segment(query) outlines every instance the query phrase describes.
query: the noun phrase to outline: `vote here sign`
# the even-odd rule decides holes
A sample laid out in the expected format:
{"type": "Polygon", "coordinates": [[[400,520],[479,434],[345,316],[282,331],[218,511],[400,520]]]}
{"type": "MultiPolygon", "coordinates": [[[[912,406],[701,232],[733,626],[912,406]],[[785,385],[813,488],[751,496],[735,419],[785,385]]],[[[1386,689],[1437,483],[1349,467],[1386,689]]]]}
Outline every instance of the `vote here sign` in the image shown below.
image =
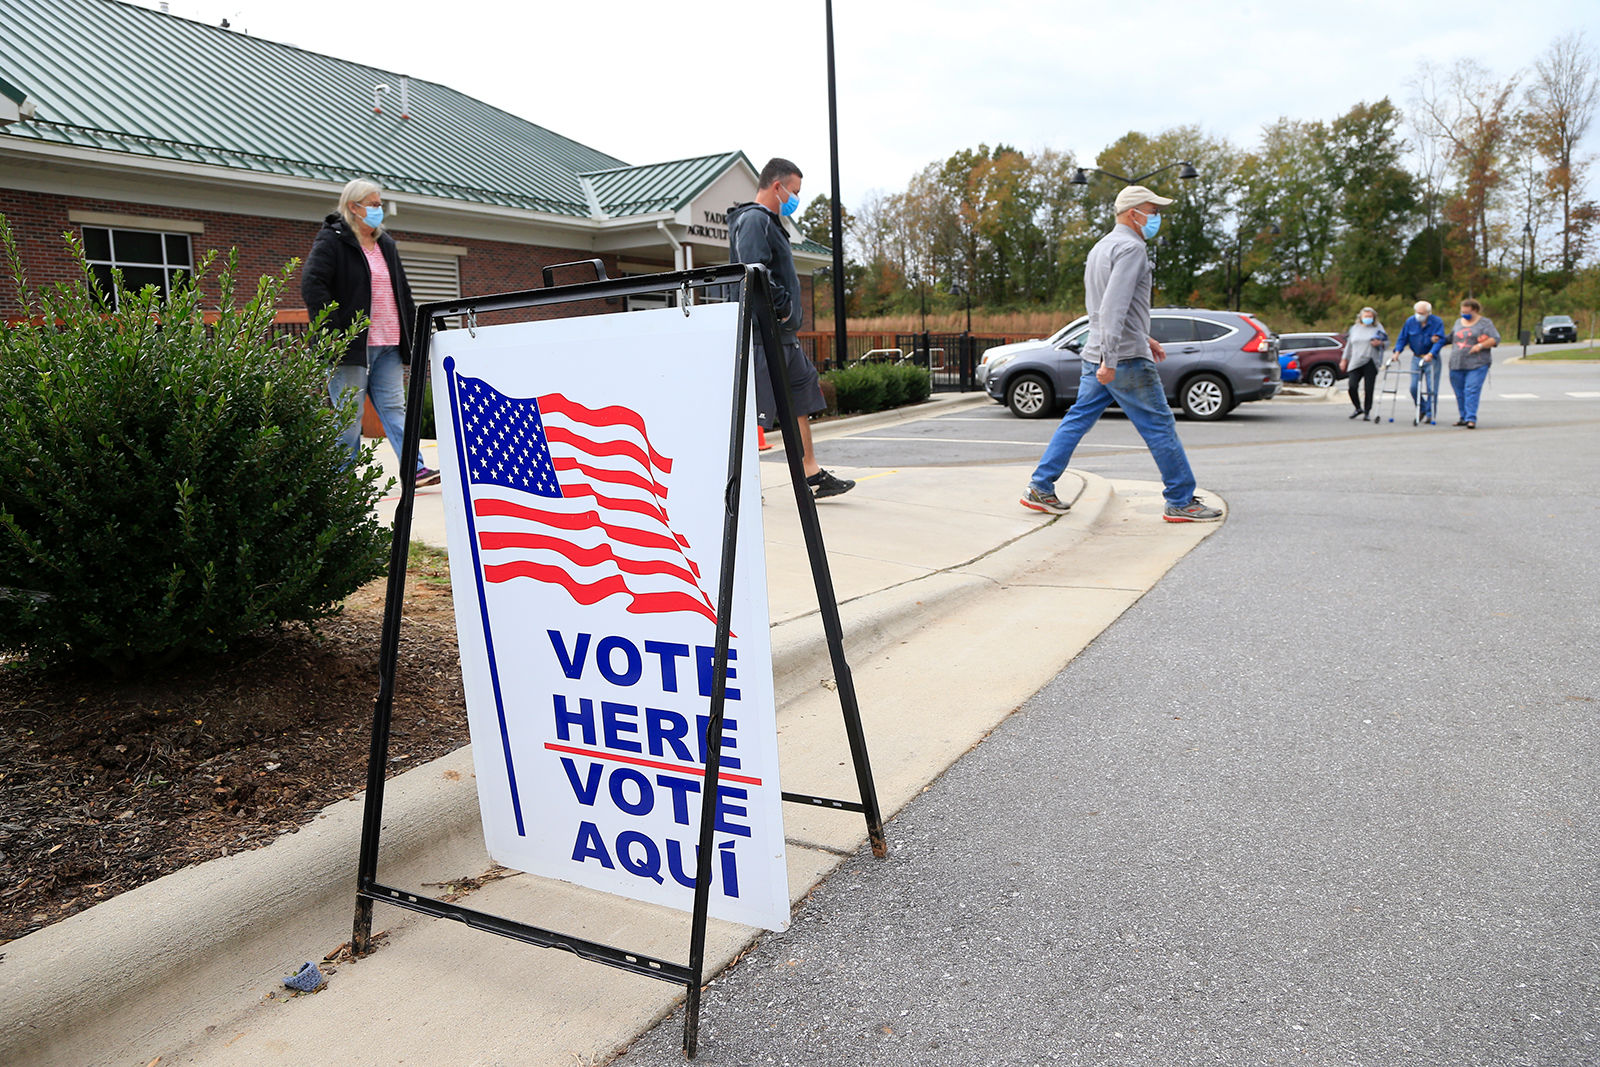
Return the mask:
{"type": "MultiPolygon", "coordinates": [[[[433,339],[432,370],[450,561],[464,682],[483,824],[489,853],[501,865],[679,909],[692,910],[712,683],[736,350],[737,306],[722,304],[672,309],[445,331],[433,339]]],[[[719,918],[781,931],[789,918],[753,401],[747,427],[709,912],[719,918]]]]}

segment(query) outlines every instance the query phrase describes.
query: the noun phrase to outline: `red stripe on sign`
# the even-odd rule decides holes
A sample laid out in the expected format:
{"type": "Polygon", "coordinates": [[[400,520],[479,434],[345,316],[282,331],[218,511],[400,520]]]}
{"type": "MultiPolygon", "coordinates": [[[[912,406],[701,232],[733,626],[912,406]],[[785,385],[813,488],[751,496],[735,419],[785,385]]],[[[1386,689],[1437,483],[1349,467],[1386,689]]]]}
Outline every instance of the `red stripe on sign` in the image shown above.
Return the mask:
{"type": "MultiPolygon", "coordinates": [[[[690,767],[623,755],[602,750],[592,750],[560,745],[553,743],[547,743],[544,747],[548,750],[581,756],[664,770],[700,777],[704,777],[704,768],[690,767]]],[[[719,781],[728,781],[758,786],[762,785],[762,779],[728,773],[719,773],[719,781]]]]}

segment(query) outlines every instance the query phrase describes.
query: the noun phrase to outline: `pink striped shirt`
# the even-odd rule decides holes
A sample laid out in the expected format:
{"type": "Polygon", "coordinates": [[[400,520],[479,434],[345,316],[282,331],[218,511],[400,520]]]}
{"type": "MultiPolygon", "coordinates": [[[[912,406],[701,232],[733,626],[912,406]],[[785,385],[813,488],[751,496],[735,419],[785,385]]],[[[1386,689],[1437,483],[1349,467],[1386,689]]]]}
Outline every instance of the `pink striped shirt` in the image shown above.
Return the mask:
{"type": "Polygon", "coordinates": [[[370,325],[367,344],[371,347],[401,344],[401,335],[399,313],[394,293],[394,286],[380,246],[375,245],[370,249],[363,249],[371,274],[371,296],[370,325]]]}

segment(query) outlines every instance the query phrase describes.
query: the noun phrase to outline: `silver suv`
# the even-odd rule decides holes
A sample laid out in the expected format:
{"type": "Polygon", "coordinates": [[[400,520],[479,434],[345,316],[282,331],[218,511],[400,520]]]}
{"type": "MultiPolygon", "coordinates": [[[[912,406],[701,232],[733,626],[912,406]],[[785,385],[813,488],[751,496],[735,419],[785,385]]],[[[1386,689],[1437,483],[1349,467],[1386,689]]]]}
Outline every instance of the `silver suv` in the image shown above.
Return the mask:
{"type": "MultiPolygon", "coordinates": [[[[1213,420],[1224,417],[1242,402],[1271,399],[1281,388],[1277,337],[1252,314],[1192,308],[1159,308],[1152,311],[1151,334],[1164,347],[1168,358],[1157,366],[1169,403],[1192,419],[1213,420]]],[[[1085,315],[1049,340],[1017,348],[989,362],[983,384],[987,394],[1022,418],[1043,418],[1075,401],[1082,370],[1081,352],[1088,334],[1088,320],[1085,315]]]]}

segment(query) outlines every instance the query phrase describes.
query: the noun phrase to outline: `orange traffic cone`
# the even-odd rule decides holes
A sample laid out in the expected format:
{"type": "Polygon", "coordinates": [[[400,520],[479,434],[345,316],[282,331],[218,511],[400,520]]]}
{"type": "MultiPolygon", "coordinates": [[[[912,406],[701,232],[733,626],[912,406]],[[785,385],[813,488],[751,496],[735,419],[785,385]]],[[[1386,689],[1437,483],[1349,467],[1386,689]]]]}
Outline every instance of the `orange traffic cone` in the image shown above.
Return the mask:
{"type": "Polygon", "coordinates": [[[770,450],[774,447],[767,440],[763,429],[758,423],[757,427],[758,443],[758,451],[763,451],[770,450]]]}

